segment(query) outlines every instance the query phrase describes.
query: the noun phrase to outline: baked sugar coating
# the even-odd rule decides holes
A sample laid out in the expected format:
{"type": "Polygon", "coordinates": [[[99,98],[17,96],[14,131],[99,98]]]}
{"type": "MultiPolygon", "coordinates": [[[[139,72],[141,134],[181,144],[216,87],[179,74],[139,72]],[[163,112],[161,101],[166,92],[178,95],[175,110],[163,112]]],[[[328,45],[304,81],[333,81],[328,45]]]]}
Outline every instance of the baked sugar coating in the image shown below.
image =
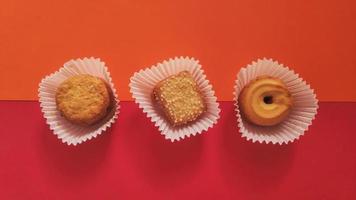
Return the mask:
{"type": "Polygon", "coordinates": [[[195,120],[200,116],[206,111],[206,104],[201,93],[200,92],[197,84],[190,73],[186,70],[175,75],[173,75],[161,81],[154,87],[153,94],[154,99],[158,104],[163,111],[167,118],[170,123],[174,126],[182,125],[195,120]]]}
{"type": "Polygon", "coordinates": [[[56,99],[57,109],[61,112],[62,116],[72,123],[85,126],[94,124],[104,117],[106,116],[111,101],[110,94],[110,90],[105,82],[101,79],[97,77],[90,75],[77,75],[67,79],[58,86],[56,93],[56,99]]]}

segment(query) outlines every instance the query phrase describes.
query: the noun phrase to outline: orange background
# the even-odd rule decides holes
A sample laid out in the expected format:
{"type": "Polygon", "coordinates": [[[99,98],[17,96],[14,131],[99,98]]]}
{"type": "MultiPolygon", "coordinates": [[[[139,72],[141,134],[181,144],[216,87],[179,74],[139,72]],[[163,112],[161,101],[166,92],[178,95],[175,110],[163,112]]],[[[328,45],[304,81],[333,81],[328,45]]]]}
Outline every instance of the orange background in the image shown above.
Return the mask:
{"type": "Polygon", "coordinates": [[[132,100],[128,88],[129,78],[134,72],[174,56],[187,55],[199,59],[220,100],[232,100],[233,83],[239,69],[259,57],[271,57],[293,68],[305,78],[316,91],[319,99],[323,101],[356,101],[356,0],[274,0],[266,1],[249,0],[201,1],[133,0],[93,1],[75,0],[50,1],[46,0],[10,0],[0,0],[0,99],[37,99],[38,84],[42,77],[53,72],[69,59],[89,56],[100,57],[108,66],[122,100],[132,100]]]}

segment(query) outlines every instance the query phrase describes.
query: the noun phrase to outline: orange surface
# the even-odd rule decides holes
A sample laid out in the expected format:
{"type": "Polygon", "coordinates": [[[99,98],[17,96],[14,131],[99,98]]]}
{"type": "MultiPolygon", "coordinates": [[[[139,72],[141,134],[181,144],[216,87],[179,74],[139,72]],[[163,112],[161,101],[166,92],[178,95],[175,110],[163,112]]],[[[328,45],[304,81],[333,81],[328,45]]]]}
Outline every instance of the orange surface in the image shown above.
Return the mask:
{"type": "Polygon", "coordinates": [[[94,1],[74,0],[51,1],[43,0],[22,1],[18,0],[0,0],[0,99],[37,99],[38,84],[42,77],[57,70],[63,63],[72,58],[90,56],[101,57],[110,69],[121,100],[131,100],[128,85],[130,76],[139,69],[150,66],[167,58],[179,55],[193,56],[200,60],[220,100],[232,100],[233,83],[239,69],[259,57],[271,57],[293,68],[305,78],[316,91],[319,99],[323,101],[356,101],[356,29],[356,1],[352,0],[276,0],[266,1],[249,0],[201,1],[131,0],[94,1]]]}

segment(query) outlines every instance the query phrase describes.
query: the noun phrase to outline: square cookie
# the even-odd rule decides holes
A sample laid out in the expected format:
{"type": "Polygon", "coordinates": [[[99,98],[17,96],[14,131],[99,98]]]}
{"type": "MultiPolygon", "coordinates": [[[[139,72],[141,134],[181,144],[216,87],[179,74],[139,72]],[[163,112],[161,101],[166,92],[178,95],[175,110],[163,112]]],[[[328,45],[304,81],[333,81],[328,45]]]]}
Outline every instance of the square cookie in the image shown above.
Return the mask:
{"type": "Polygon", "coordinates": [[[187,71],[183,71],[171,76],[159,82],[154,88],[153,93],[154,99],[159,105],[165,114],[170,123],[174,126],[182,125],[195,120],[204,112],[206,111],[206,105],[197,85],[191,74],[187,71]]]}

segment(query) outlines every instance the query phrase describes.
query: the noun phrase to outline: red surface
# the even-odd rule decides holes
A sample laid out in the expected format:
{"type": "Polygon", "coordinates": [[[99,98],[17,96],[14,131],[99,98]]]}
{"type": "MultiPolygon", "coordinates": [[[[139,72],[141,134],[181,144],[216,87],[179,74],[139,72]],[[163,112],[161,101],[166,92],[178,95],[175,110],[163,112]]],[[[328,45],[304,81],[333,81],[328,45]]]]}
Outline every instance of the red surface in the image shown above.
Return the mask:
{"type": "Polygon", "coordinates": [[[96,139],[75,147],[62,144],[51,132],[42,117],[38,103],[34,102],[14,102],[0,101],[0,167],[0,199],[181,199],[343,199],[356,199],[356,103],[321,103],[319,113],[309,131],[299,141],[287,146],[253,144],[244,140],[238,133],[232,102],[221,102],[222,114],[218,124],[206,133],[175,143],[165,140],[137,106],[131,102],[122,102],[122,108],[117,122],[112,129],[96,139]]]}

